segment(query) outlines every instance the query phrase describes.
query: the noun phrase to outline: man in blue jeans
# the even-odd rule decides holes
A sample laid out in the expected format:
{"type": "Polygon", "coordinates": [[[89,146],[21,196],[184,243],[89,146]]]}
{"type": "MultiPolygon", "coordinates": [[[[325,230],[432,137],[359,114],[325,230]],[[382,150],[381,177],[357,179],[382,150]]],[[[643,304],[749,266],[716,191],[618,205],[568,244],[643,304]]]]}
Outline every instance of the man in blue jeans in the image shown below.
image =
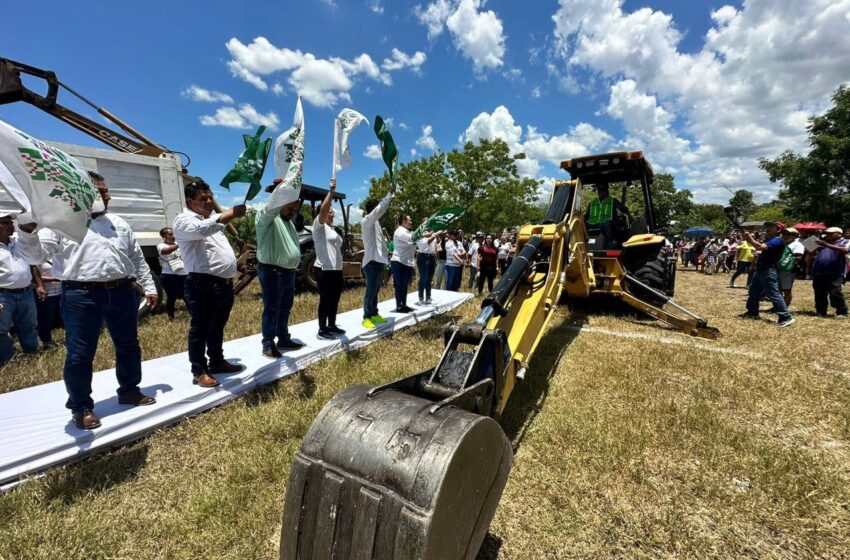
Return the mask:
{"type": "Polygon", "coordinates": [[[100,195],[92,207],[91,223],[82,244],[44,228],[34,235],[36,224],[21,224],[21,243],[28,245],[27,252],[40,253],[38,262],[52,260],[55,276],[62,281],[61,307],[65,325],[67,353],[63,373],[63,377],[68,395],[66,406],[71,410],[74,423],[78,429],[93,429],[102,425],[94,410],[92,397],[92,368],[101,329],[105,323],[115,348],[116,376],[119,384],[118,403],[134,406],[154,404],[156,399],[142,393],[139,387],[142,379],[141,352],[137,334],[138,300],[133,283],[138,280],[152,309],[158,304],[157,290],[141,250],[128,223],[118,216],[106,213],[110,199],[104,178],[96,173],[89,173],[100,195]]]}
{"type": "Polygon", "coordinates": [[[38,349],[38,341],[36,331],[37,318],[36,305],[31,285],[32,277],[30,265],[36,263],[23,249],[21,245],[12,236],[15,229],[12,215],[0,216],[0,367],[14,356],[14,345],[11,332],[13,326],[24,353],[35,353],[38,349]]]}
{"type": "Polygon", "coordinates": [[[384,269],[388,263],[387,243],[379,220],[387,210],[397,187],[393,184],[386,196],[378,204],[373,200],[368,201],[365,206],[366,214],[361,223],[362,238],[364,246],[364,253],[362,263],[363,274],[366,282],[363,307],[363,326],[370,329],[387,322],[378,312],[378,296],[384,269]]]}
{"type": "Polygon", "coordinates": [[[744,232],[745,237],[757,250],[761,251],[757,259],[746,305],[746,311],[741,317],[756,320],[759,316],[759,304],[762,298],[767,298],[773,305],[772,310],[778,314],[778,325],[783,328],[794,323],[794,319],[788,310],[784,299],[779,290],[777,265],[785,250],[785,245],[779,235],[786,226],[780,222],[765,222],[766,232],[766,238],[764,243],[760,243],[748,232],[744,232]]]}
{"type": "Polygon", "coordinates": [[[273,185],[265,189],[272,194],[267,204],[259,209],[256,216],[258,275],[261,286],[264,306],[261,320],[263,355],[270,358],[281,358],[280,350],[293,350],[302,348],[304,344],[291,338],[288,328],[289,317],[294,302],[295,284],[295,272],[299,264],[301,256],[298,234],[292,221],[301,206],[300,189],[284,188],[273,185]]]}

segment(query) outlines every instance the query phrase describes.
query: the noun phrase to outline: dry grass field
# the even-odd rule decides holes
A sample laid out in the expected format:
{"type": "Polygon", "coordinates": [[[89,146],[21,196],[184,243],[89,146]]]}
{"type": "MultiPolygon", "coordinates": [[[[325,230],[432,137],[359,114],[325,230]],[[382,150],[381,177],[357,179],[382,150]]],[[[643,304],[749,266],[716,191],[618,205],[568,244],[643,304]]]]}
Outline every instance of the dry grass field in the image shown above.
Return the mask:
{"type": "MultiPolygon", "coordinates": [[[[796,325],[780,330],[769,313],[758,322],[735,318],[743,309],[745,289],[727,289],[728,276],[711,277],[680,270],[677,301],[707,317],[724,335],[715,342],[687,338],[639,317],[590,302],[561,308],[532,362],[526,381],[513,395],[502,425],[517,447],[510,480],[479,557],[483,559],[616,558],[850,558],[850,332],[848,322],[814,317],[810,284],[798,281],[795,292],[796,325]]],[[[446,316],[407,330],[350,354],[337,356],[219,408],[153,434],[139,442],[51,472],[0,496],[0,559],[90,559],[217,558],[276,559],[284,494],[291,459],[308,427],[325,402],[348,384],[383,382],[435,364],[441,350],[442,323],[473,318],[478,305],[474,301],[446,316]]],[[[0,392],[61,378],[62,351],[55,350],[31,359],[18,359],[0,371],[0,392]]],[[[183,351],[187,317],[183,311],[172,324],[159,314],[140,327],[145,358],[183,351]]],[[[257,331],[260,304],[255,287],[239,299],[227,332],[229,339],[257,331]]],[[[292,320],[303,321],[314,317],[315,296],[299,296],[292,320]]],[[[112,366],[111,347],[103,337],[95,366],[99,369],[112,366]]],[[[359,307],[360,288],[344,293],[343,307],[359,307]]]]}

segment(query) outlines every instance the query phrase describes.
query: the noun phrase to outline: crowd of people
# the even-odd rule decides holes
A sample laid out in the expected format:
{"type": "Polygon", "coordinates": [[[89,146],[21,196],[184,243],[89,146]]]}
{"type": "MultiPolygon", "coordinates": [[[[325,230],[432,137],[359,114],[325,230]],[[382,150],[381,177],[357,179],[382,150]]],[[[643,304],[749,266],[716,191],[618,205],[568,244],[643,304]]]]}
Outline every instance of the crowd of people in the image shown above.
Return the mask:
{"type": "MultiPolygon", "coordinates": [[[[0,366],[14,357],[14,334],[23,353],[37,353],[40,339],[45,347],[52,346],[51,329],[58,319],[64,324],[66,353],[63,376],[73,423],[81,430],[102,426],[91,399],[93,363],[101,331],[105,327],[114,345],[119,404],[142,407],[156,403],[155,396],[141,392],[142,368],[138,329],[138,284],[152,309],[160,303],[154,278],[130,226],[119,216],[109,212],[109,187],[101,174],[89,172],[98,194],[85,238],[80,243],[35,223],[21,223],[12,213],[0,217],[0,366]]],[[[224,331],[234,303],[233,280],[237,273],[237,258],[224,230],[231,221],[246,217],[246,206],[240,205],[215,213],[213,195],[208,184],[200,180],[185,185],[186,208],[174,219],[173,226],[161,229],[162,242],[157,246],[167,317],[174,319],[176,301],[183,299],[191,316],[187,344],[191,382],[206,389],[220,385],[217,375],[239,372],[242,367],[227,360],[223,352],[224,331]]],[[[431,286],[453,290],[460,289],[464,269],[469,271],[467,287],[491,288],[499,270],[504,271],[513,257],[515,237],[504,234],[497,244],[493,236],[479,232],[469,240],[462,231],[426,231],[416,240],[410,215],[399,216],[390,251],[380,222],[396,192],[393,187],[382,200],[368,203],[362,225],[363,251],[362,268],[366,285],[363,300],[363,326],[372,329],[388,321],[378,313],[378,295],[387,266],[394,277],[396,313],[414,312],[406,299],[414,268],[418,268],[418,306],[432,305],[431,286]]],[[[263,355],[274,360],[305,345],[290,335],[289,320],[296,289],[296,272],[302,256],[295,221],[302,205],[297,190],[276,190],[277,183],[266,188],[271,195],[255,214],[258,271],[263,303],[261,326],[263,355]]],[[[343,282],[342,237],[333,226],[335,181],[331,181],[328,193],[314,218],[312,233],[316,254],[315,269],[319,293],[317,339],[333,339],[346,333],[336,322],[343,282]]]]}
{"type": "Polygon", "coordinates": [[[705,237],[694,239],[676,238],[673,243],[683,267],[693,266],[696,270],[707,274],[730,273],[729,288],[735,288],[737,279],[745,273],[748,298],[744,318],[755,319],[759,317],[759,303],[765,300],[772,303],[771,311],[777,313],[779,326],[790,326],[794,321],[790,308],[793,297],[793,286],[796,280],[811,280],[814,294],[816,315],[823,317],[828,316],[830,306],[835,309],[835,318],[844,319],[849,314],[843,291],[843,282],[850,280],[850,228],[828,227],[819,232],[807,230],[799,231],[780,222],[764,222],[765,231],[755,235],[749,232],[733,233],[726,237],[705,237]]]}

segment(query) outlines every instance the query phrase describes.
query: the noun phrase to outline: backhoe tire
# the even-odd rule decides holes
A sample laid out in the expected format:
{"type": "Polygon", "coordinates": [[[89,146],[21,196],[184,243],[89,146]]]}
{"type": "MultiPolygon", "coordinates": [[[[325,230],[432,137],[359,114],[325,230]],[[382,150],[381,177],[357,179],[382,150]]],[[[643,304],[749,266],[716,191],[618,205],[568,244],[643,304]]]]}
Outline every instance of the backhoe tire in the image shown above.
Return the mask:
{"type": "MultiPolygon", "coordinates": [[[[666,252],[663,247],[659,250],[640,255],[627,265],[629,272],[641,282],[653,289],[672,297],[674,289],[673,280],[676,269],[669,266],[666,252]]],[[[661,306],[667,301],[640,286],[632,283],[626,278],[625,283],[630,292],[637,297],[655,306],[661,306]]]]}
{"type": "Polygon", "coordinates": [[[303,252],[296,275],[296,283],[299,291],[314,292],[318,292],[318,287],[316,279],[314,266],[316,259],[315,247],[311,247],[303,252]]]}

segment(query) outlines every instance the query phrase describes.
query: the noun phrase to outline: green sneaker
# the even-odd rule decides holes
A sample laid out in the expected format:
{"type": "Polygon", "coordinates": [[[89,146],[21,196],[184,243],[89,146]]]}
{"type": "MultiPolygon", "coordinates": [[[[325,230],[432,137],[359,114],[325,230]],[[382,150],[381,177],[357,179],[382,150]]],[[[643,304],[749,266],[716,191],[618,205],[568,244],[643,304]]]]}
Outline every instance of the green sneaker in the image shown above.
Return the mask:
{"type": "Polygon", "coordinates": [[[370,329],[374,329],[376,325],[375,324],[370,318],[367,318],[362,321],[362,324],[365,328],[370,329]]]}
{"type": "Polygon", "coordinates": [[[376,315],[371,317],[371,321],[374,323],[379,324],[383,324],[388,323],[386,319],[379,315],[376,315]]]}

